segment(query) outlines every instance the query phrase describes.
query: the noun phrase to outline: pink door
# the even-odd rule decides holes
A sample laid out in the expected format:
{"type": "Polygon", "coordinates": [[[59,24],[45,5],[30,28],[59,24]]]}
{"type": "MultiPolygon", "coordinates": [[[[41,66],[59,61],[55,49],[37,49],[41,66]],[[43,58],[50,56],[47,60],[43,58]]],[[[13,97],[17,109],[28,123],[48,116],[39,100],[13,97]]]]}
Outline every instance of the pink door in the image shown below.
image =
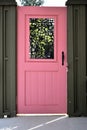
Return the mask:
{"type": "Polygon", "coordinates": [[[17,108],[17,112],[20,113],[67,113],[67,75],[66,66],[67,62],[66,41],[67,43],[66,35],[67,29],[66,31],[67,26],[66,15],[67,10],[66,7],[18,7],[17,11],[18,11],[17,36],[17,45],[18,43],[17,49],[18,47],[17,54],[18,59],[17,62],[17,72],[18,77],[17,82],[18,87],[17,94],[18,101],[17,108]]]}

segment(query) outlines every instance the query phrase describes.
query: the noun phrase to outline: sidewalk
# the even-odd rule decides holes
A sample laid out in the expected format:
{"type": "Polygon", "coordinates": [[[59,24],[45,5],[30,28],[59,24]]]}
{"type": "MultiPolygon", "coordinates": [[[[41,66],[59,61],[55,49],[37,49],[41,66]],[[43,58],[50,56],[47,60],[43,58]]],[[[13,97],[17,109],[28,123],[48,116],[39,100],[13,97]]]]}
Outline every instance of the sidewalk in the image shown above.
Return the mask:
{"type": "Polygon", "coordinates": [[[82,117],[70,118],[66,115],[62,116],[58,116],[59,115],[55,116],[27,116],[25,117],[21,116],[23,117],[8,118],[0,119],[0,130],[87,130],[87,119],[86,117],[82,117]]]}

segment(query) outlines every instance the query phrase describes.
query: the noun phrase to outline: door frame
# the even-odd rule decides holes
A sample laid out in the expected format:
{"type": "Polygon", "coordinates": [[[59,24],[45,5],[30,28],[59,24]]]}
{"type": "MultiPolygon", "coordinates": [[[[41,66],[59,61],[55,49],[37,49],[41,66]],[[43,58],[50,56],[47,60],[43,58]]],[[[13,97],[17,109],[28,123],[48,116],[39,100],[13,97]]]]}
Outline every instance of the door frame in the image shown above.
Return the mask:
{"type": "Polygon", "coordinates": [[[7,2],[7,0],[3,2],[4,1],[0,0],[0,117],[3,118],[5,114],[7,117],[11,117],[16,116],[16,81],[17,83],[16,76],[16,72],[17,74],[16,67],[16,49],[16,19],[17,21],[16,12],[16,2],[14,1],[7,2]]]}
{"type": "Polygon", "coordinates": [[[67,8],[67,13],[68,11],[67,18],[68,26],[67,31],[68,29],[67,36],[67,45],[68,67],[68,82],[67,86],[68,90],[68,103],[67,101],[68,108],[68,112],[69,116],[86,116],[87,114],[87,94],[86,82],[87,78],[86,73],[87,73],[86,66],[87,66],[86,59],[87,49],[86,51],[87,45],[86,47],[87,38],[86,40],[87,30],[87,24],[86,26],[87,20],[86,16],[87,6],[87,1],[85,0],[84,1],[84,2],[81,0],[73,1],[75,0],[69,0],[66,2],[67,8]]]}

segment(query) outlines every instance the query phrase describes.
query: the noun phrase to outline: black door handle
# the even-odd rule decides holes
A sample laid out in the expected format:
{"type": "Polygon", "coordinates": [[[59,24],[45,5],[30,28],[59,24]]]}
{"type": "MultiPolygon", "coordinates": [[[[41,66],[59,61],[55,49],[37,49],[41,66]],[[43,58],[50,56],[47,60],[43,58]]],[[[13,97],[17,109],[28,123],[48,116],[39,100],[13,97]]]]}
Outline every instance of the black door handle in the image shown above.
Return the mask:
{"type": "Polygon", "coordinates": [[[62,51],[62,67],[64,64],[64,57],[65,59],[64,55],[64,51],[62,51]]]}

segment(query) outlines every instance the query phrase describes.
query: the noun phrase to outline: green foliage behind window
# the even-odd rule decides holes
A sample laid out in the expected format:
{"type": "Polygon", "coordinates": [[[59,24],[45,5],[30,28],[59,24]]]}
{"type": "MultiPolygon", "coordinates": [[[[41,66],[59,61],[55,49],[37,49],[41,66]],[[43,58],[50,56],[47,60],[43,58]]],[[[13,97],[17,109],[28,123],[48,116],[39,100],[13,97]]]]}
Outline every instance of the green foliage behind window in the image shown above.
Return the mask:
{"type": "Polygon", "coordinates": [[[43,18],[30,18],[29,25],[30,23],[30,46],[31,58],[37,58],[35,59],[39,58],[48,59],[53,59],[54,57],[54,21],[53,19],[43,18]]]}

